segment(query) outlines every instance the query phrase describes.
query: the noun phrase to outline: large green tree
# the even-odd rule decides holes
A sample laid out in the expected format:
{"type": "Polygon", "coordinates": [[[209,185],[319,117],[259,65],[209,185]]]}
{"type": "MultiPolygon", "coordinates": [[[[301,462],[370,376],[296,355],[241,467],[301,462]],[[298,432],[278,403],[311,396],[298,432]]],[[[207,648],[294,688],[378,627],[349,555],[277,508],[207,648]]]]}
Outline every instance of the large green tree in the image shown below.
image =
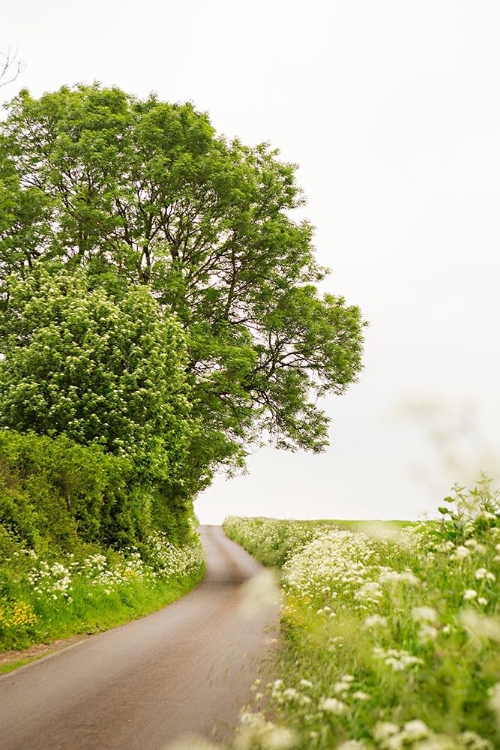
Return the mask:
{"type": "Polygon", "coordinates": [[[361,367],[363,321],[358,307],[347,305],[342,297],[318,294],[317,285],[326,275],[314,259],[311,224],[294,219],[294,210],[304,202],[295,179],[295,166],[281,161],[277,152],[264,143],[253,148],[217,136],[206,114],[196,112],[190,104],[176,105],[161,102],[154,95],[142,101],[120,90],[97,86],[68,88],[34,99],[24,90],[8,105],[8,114],[0,133],[0,180],[10,183],[9,202],[0,225],[0,281],[4,315],[10,316],[7,277],[27,278],[35,264],[61,262],[69,271],[83,265],[95,279],[113,273],[132,285],[148,284],[159,307],[174,313],[185,331],[189,354],[186,369],[190,384],[194,418],[203,422],[202,439],[192,445],[193,466],[239,463],[249,445],[264,438],[281,447],[320,450],[326,445],[328,418],[317,405],[317,397],[327,393],[342,394],[357,377],[361,367]]]}

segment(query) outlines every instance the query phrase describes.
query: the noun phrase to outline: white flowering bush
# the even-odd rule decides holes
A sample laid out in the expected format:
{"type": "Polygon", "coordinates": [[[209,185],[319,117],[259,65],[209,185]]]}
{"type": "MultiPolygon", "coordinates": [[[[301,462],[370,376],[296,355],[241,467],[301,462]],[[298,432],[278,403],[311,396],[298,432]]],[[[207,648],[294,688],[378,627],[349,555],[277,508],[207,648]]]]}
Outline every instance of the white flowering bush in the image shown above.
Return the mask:
{"type": "Polygon", "coordinates": [[[186,575],[204,565],[204,553],[202,544],[197,535],[192,536],[194,541],[181,547],[172,544],[164,532],[156,532],[149,537],[148,544],[149,550],[148,563],[152,575],[157,577],[166,578],[186,575]]]}
{"type": "MultiPolygon", "coordinates": [[[[277,665],[279,678],[256,685],[252,710],[290,730],[297,748],[340,748],[344,750],[493,750],[500,747],[500,598],[497,585],[500,574],[500,500],[486,478],[471,491],[458,487],[441,510],[442,521],[411,525],[394,534],[372,536],[319,523],[309,538],[302,536],[300,522],[276,521],[281,537],[287,540],[281,576],[285,597],[281,617],[284,641],[277,665]],[[295,554],[290,542],[296,540],[295,554]]],[[[251,532],[251,544],[256,544],[256,526],[252,519],[231,519],[225,529],[231,537],[251,532]]],[[[266,533],[259,536],[261,546],[267,538],[276,546],[271,519],[266,519],[266,533]]],[[[260,548],[259,559],[265,559],[267,550],[260,548]]],[[[266,746],[257,736],[254,747],[266,746]]]]}

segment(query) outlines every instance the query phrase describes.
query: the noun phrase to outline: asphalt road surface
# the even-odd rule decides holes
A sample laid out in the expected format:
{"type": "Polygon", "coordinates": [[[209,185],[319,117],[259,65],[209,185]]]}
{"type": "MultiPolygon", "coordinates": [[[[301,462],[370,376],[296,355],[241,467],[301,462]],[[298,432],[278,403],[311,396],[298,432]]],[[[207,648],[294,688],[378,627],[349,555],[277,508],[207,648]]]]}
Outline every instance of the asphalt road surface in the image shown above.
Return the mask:
{"type": "Polygon", "coordinates": [[[278,617],[278,606],[266,603],[249,614],[246,590],[255,584],[241,585],[262,570],[258,563],[236,544],[226,538],[219,526],[206,526],[200,528],[207,556],[207,576],[197,588],[177,602],[152,615],[87,639],[19,669],[0,678],[0,749],[5,750],[159,750],[186,734],[197,734],[218,743],[229,741],[238,722],[239,709],[249,700],[249,688],[257,674],[259,660],[269,651],[278,617]]]}

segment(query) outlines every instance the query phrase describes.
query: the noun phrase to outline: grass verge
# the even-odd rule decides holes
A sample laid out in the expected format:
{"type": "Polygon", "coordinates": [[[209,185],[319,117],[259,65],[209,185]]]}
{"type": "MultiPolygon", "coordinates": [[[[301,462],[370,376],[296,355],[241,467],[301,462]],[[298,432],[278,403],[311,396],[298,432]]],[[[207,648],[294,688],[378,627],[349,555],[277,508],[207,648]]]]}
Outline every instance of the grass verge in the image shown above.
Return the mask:
{"type": "MultiPolygon", "coordinates": [[[[49,644],[58,639],[66,639],[78,634],[92,634],[120,625],[158,610],[183,596],[203,578],[205,567],[202,544],[197,536],[182,547],[174,547],[163,536],[157,535],[150,540],[146,555],[132,549],[122,553],[110,550],[83,555],[78,560],[73,556],[55,560],[40,559],[34,552],[19,545],[12,546],[0,569],[0,588],[2,592],[2,602],[0,606],[0,656],[7,651],[21,652],[34,644],[49,644]]],[[[16,656],[11,654],[9,662],[16,656]]]]}

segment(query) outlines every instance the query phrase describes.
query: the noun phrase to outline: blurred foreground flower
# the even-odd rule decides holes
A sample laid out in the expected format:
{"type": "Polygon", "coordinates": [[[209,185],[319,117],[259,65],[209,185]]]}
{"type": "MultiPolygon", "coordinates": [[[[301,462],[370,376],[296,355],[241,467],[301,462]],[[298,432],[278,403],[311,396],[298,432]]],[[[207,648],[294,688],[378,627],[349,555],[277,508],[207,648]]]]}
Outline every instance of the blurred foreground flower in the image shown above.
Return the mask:
{"type": "Polygon", "coordinates": [[[241,590],[242,591],[241,610],[245,616],[250,618],[256,616],[271,606],[275,606],[281,604],[281,592],[276,574],[270,570],[263,570],[244,583],[241,590]]]}
{"type": "Polygon", "coordinates": [[[241,725],[238,729],[234,744],[235,750],[252,750],[257,747],[262,748],[262,750],[290,750],[296,747],[298,737],[294,731],[282,726],[277,726],[273,722],[267,721],[261,713],[243,710],[240,716],[241,725]]]}

